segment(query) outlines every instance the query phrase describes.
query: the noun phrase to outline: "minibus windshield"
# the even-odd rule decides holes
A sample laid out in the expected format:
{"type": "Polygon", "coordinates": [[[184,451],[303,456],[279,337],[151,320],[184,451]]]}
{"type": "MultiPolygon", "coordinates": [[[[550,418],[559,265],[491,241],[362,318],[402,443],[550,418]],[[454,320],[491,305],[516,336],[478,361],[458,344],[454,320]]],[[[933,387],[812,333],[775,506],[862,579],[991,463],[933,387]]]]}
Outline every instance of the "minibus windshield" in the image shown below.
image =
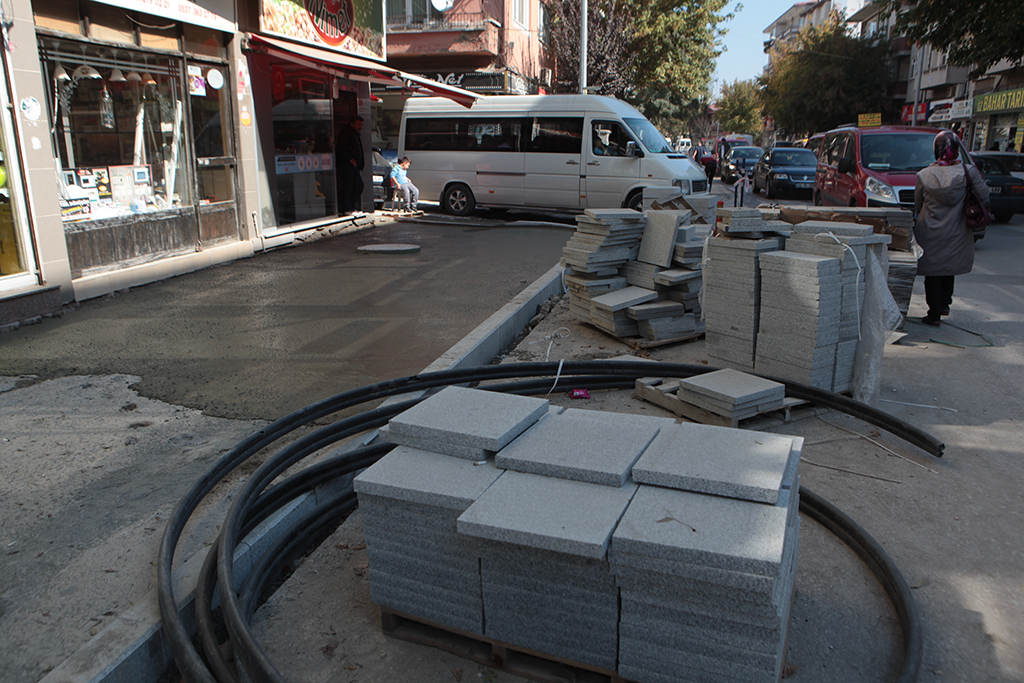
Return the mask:
{"type": "Polygon", "coordinates": [[[656,154],[675,154],[676,152],[657,129],[646,118],[625,118],[623,119],[632,132],[641,142],[643,146],[648,152],[656,154]]]}

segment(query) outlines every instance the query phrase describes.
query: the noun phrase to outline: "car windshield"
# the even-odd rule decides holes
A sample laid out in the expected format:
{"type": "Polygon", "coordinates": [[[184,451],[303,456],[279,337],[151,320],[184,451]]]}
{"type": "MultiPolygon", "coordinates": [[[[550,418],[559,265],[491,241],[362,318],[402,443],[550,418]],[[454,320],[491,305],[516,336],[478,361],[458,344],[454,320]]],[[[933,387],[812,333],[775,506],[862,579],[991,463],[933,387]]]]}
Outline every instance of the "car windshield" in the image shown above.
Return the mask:
{"type": "Polygon", "coordinates": [[[734,159],[738,158],[747,159],[757,159],[763,152],[762,148],[756,147],[746,147],[744,148],[734,148],[731,152],[731,157],[734,159]]]}
{"type": "Polygon", "coordinates": [[[672,154],[676,153],[669,143],[665,140],[664,136],[647,120],[643,118],[624,118],[625,123],[648,151],[655,154],[672,154]]]}
{"type": "Polygon", "coordinates": [[[772,164],[780,166],[817,166],[817,158],[815,154],[809,150],[798,148],[787,148],[783,150],[774,150],[772,157],[772,164]]]}
{"type": "Polygon", "coordinates": [[[861,136],[861,160],[868,169],[883,172],[894,172],[915,173],[928,166],[935,161],[933,146],[935,135],[930,133],[914,132],[900,133],[870,134],[861,136]]]}

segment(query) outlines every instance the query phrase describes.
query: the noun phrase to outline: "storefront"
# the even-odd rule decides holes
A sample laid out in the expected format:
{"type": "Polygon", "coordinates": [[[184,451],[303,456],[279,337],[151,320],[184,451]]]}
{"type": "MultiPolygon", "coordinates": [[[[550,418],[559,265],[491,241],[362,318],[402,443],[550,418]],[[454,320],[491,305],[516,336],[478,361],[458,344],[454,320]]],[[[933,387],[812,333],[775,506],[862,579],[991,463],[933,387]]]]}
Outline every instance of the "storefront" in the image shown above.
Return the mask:
{"type": "MultiPolygon", "coordinates": [[[[24,186],[11,103],[13,98],[9,86],[7,59],[1,59],[0,71],[4,79],[4,87],[0,88],[0,293],[21,289],[36,284],[34,252],[26,219],[24,186]]],[[[36,105],[30,99],[25,104],[27,109],[36,105]]]]}
{"type": "Polygon", "coordinates": [[[234,23],[194,5],[184,17],[179,4],[145,0],[36,0],[33,4],[40,59],[47,90],[47,108],[56,163],[54,169],[72,274],[76,278],[103,270],[200,249],[223,241],[239,240],[235,148],[228,46],[234,37],[234,23]]]}
{"type": "Polygon", "coordinates": [[[1024,138],[1024,87],[1019,89],[986,93],[974,97],[974,113],[976,117],[983,117],[983,124],[984,137],[980,139],[982,149],[1007,151],[1008,149],[1021,150],[1022,138],[1024,138]]]}

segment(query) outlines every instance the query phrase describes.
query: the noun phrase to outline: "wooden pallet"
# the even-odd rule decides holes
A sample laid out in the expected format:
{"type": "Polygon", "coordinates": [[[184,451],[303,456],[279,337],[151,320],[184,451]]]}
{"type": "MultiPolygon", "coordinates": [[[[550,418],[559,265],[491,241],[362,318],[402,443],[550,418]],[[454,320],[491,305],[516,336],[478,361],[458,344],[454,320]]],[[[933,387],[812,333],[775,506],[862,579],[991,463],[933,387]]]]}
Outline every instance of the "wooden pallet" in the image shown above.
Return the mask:
{"type": "Polygon", "coordinates": [[[737,428],[745,419],[749,419],[780,410],[784,411],[784,421],[789,422],[791,408],[807,403],[802,400],[788,397],[784,399],[783,407],[763,412],[749,418],[738,419],[717,414],[682,400],[673,393],[678,386],[678,382],[656,377],[648,377],[636,379],[634,396],[654,404],[678,415],[699,423],[718,426],[737,428]]]}
{"type": "Polygon", "coordinates": [[[578,662],[574,662],[488,638],[482,635],[463,631],[428,621],[412,615],[381,607],[382,630],[386,635],[401,640],[437,648],[468,660],[521,677],[544,683],[563,683],[568,680],[577,683],[629,683],[615,672],[593,667],[578,662]]]}

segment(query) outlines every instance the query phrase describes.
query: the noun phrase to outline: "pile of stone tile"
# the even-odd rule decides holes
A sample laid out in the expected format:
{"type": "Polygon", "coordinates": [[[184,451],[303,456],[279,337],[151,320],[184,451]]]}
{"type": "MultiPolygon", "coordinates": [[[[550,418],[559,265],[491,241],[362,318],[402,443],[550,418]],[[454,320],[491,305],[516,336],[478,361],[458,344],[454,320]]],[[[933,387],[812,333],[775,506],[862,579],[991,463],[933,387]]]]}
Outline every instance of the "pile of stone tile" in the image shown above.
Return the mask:
{"type": "Polygon", "coordinates": [[[766,229],[762,212],[756,208],[749,208],[721,207],[716,209],[716,218],[719,234],[748,236],[753,237],[760,237],[762,232],[766,229]]]}
{"type": "Polygon", "coordinates": [[[365,515],[372,599],[393,612],[474,633],[499,644],[537,651],[644,683],[666,680],[777,681],[783,659],[798,547],[798,462],[803,439],[750,431],[675,423],[673,419],[572,410],[549,410],[546,401],[469,389],[448,388],[391,420],[390,438],[416,438],[422,443],[456,444],[497,454],[483,462],[405,447],[394,450],[356,478],[355,485],[365,515]]]}
{"type": "MultiPolygon", "coordinates": [[[[588,263],[579,259],[577,246],[584,246],[594,238],[589,232],[582,238],[584,242],[576,241],[581,229],[594,230],[592,221],[602,212],[594,212],[578,219],[578,229],[564,251],[562,263],[573,271],[565,277],[570,296],[570,309],[576,317],[618,337],[642,337],[652,340],[678,339],[703,333],[703,323],[700,319],[699,293],[701,288],[700,258],[701,242],[696,239],[695,228],[690,223],[692,212],[688,210],[654,210],[642,215],[640,236],[630,233],[639,240],[635,258],[621,264],[615,271],[587,272],[588,263]],[[614,292],[628,288],[629,292],[616,296],[614,292]],[[638,306],[654,300],[659,305],[638,306]]],[[[610,263],[598,257],[592,257],[605,264],[610,263]]]]}
{"type": "Polygon", "coordinates": [[[761,291],[760,271],[758,267],[759,258],[762,254],[779,250],[783,247],[784,239],[780,237],[753,239],[722,236],[708,238],[703,276],[702,308],[706,326],[705,349],[714,364],[743,371],[752,371],[754,367],[754,356],[758,326],[761,291]]]}
{"type": "MultiPolygon", "coordinates": [[[[839,260],[830,257],[787,251],[761,255],[760,266],[762,276],[760,321],[757,339],[755,368],[758,373],[797,381],[828,390],[832,390],[840,320],[842,285],[839,260]]],[[[849,362],[852,369],[852,351],[849,362]]]]}
{"type": "Polygon", "coordinates": [[[807,221],[794,226],[786,247],[787,251],[814,254],[832,257],[839,261],[842,286],[838,337],[832,391],[841,392],[849,390],[852,382],[854,359],[860,335],[860,325],[866,287],[864,275],[869,251],[883,259],[887,257],[887,246],[891,241],[891,235],[874,233],[871,226],[850,223],[815,221],[807,221]]]}
{"type": "Polygon", "coordinates": [[[782,408],[784,404],[785,394],[785,385],[732,369],[723,369],[688,378],[680,379],[675,393],[676,397],[683,401],[732,420],[746,419],[761,413],[782,408]]]}
{"type": "Polygon", "coordinates": [[[618,675],[642,683],[668,680],[743,681],[777,682],[785,657],[784,649],[796,568],[799,529],[797,468],[803,439],[686,423],[664,427],[632,469],[633,478],[640,486],[612,536],[608,560],[621,592],[618,675]]]}
{"type": "Polygon", "coordinates": [[[616,275],[619,267],[636,258],[639,251],[639,241],[644,229],[643,214],[627,209],[588,209],[583,215],[577,216],[577,229],[563,250],[563,265],[571,267],[574,271],[603,276],[616,275]]]}

